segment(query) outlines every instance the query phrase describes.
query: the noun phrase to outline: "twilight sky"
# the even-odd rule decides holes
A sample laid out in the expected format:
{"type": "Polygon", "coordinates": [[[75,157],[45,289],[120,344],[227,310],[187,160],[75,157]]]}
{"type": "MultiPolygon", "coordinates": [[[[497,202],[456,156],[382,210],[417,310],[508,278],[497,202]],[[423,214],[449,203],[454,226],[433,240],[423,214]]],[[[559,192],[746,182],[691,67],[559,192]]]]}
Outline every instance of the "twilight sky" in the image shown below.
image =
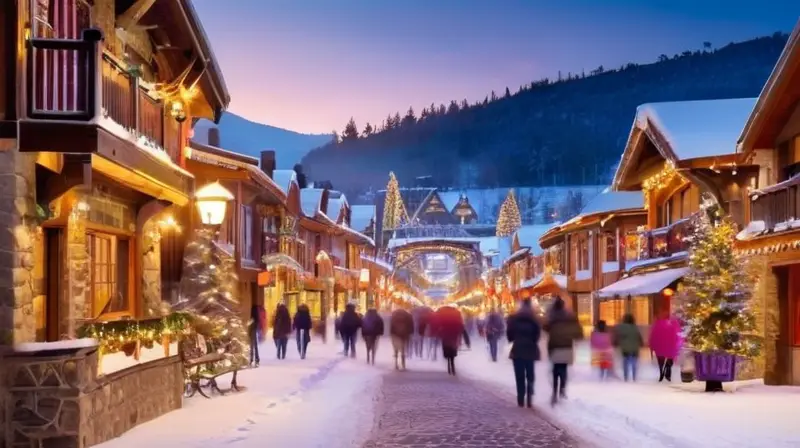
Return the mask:
{"type": "Polygon", "coordinates": [[[499,94],[508,86],[514,92],[522,83],[568,71],[589,71],[600,65],[614,68],[628,62],[653,62],[662,52],[668,55],[701,48],[704,41],[710,41],[715,47],[779,31],[790,31],[800,16],[800,2],[794,0],[287,0],[194,0],[227,82],[232,98],[230,110],[251,120],[305,133],[327,133],[341,130],[352,115],[361,129],[367,120],[377,124],[389,113],[404,112],[412,105],[417,112],[425,105],[466,98],[472,103],[495,89],[499,94]]]}

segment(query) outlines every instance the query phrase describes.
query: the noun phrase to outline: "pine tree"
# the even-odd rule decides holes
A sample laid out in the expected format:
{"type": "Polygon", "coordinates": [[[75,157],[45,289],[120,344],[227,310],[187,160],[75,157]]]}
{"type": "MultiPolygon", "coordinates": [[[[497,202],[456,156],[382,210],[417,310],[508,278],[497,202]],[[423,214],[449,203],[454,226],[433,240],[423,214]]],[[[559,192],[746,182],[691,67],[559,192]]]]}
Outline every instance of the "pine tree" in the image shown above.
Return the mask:
{"type": "Polygon", "coordinates": [[[358,139],[359,135],[358,128],[352,116],[346,125],[344,130],[342,133],[342,140],[353,140],[358,139]]]}
{"type": "Polygon", "coordinates": [[[364,129],[362,135],[364,136],[362,137],[367,137],[373,134],[374,130],[372,126],[369,122],[367,122],[364,129]]]}
{"type": "Polygon", "coordinates": [[[506,87],[505,91],[504,98],[509,98],[511,95],[510,91],[508,87],[506,87]]]}
{"type": "Polygon", "coordinates": [[[688,328],[687,343],[697,352],[724,352],[746,358],[757,356],[760,351],[760,342],[756,334],[756,323],[754,314],[749,307],[754,279],[747,272],[746,259],[734,251],[736,226],[728,217],[720,218],[720,207],[707,201],[702,206],[702,211],[693,223],[693,232],[686,238],[690,245],[689,256],[689,272],[684,278],[683,283],[681,315],[688,328]]]}
{"type": "Polygon", "coordinates": [[[416,123],[417,120],[416,117],[413,107],[409,107],[409,108],[405,116],[403,117],[402,122],[402,126],[410,126],[416,123]]]}
{"type": "Polygon", "coordinates": [[[500,237],[511,236],[521,227],[521,221],[520,212],[515,197],[513,188],[508,193],[500,208],[496,229],[496,235],[500,237]]]}
{"type": "Polygon", "coordinates": [[[248,364],[249,340],[247,330],[242,320],[238,292],[238,279],[236,273],[235,259],[213,243],[215,231],[207,229],[198,229],[194,239],[186,247],[182,279],[180,287],[180,301],[172,308],[176,311],[186,312],[191,315],[194,329],[216,348],[225,349],[226,363],[243,366],[248,364]]]}
{"type": "Polygon", "coordinates": [[[402,223],[407,222],[408,219],[404,204],[399,189],[399,184],[394,173],[390,171],[389,180],[386,191],[383,215],[383,230],[393,230],[398,228],[402,223]]]}

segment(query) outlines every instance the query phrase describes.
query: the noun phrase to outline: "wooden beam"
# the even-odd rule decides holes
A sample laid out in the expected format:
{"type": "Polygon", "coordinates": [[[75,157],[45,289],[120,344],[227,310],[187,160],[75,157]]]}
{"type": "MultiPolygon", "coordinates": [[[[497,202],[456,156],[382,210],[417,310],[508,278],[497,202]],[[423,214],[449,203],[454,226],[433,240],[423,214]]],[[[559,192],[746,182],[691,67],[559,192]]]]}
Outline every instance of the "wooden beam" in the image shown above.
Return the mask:
{"type": "Polygon", "coordinates": [[[127,30],[138,23],[139,21],[155,3],[155,0],[138,0],[122,14],[117,16],[116,21],[116,27],[127,30]]]}

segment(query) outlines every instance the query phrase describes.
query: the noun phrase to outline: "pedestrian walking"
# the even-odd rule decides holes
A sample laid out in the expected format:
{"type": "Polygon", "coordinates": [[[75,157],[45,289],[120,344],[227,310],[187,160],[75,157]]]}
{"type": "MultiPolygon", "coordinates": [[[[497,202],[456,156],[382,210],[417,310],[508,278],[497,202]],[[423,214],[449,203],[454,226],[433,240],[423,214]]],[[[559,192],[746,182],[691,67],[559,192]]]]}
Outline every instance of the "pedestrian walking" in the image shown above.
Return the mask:
{"type": "Polygon", "coordinates": [[[250,365],[254,367],[258,367],[260,363],[259,348],[260,336],[263,329],[263,318],[262,307],[257,304],[253,304],[251,307],[251,316],[248,328],[250,343],[250,365]]]}
{"type": "MultiPolygon", "coordinates": [[[[504,319],[497,309],[493,309],[487,316],[484,325],[482,325],[486,340],[489,346],[490,356],[493,362],[497,362],[499,341],[505,330],[504,319]]],[[[530,309],[530,300],[526,298],[527,302],[523,301],[523,302],[528,304],[528,309],[530,309]]]]}
{"type": "MultiPolygon", "coordinates": [[[[526,405],[531,409],[534,392],[535,371],[534,365],[540,358],[539,342],[541,334],[541,326],[533,311],[530,299],[524,299],[518,311],[509,317],[506,333],[508,341],[512,344],[510,355],[513,364],[517,394],[517,403],[520,408],[526,405]]],[[[491,326],[487,319],[487,331],[491,326]]],[[[496,350],[493,360],[496,361],[496,350]]]]}
{"type": "Polygon", "coordinates": [[[308,306],[305,304],[299,304],[293,320],[293,326],[296,333],[296,340],[298,353],[301,359],[305,359],[310,339],[310,331],[312,327],[312,320],[308,306]]]}
{"type": "Polygon", "coordinates": [[[399,309],[393,312],[390,318],[390,334],[394,353],[395,369],[400,370],[406,370],[405,364],[408,345],[415,330],[413,316],[407,310],[399,309]]]}
{"type": "Polygon", "coordinates": [[[463,318],[458,310],[452,307],[447,306],[438,309],[435,314],[435,318],[436,333],[441,342],[443,356],[447,362],[448,374],[456,376],[455,359],[462,341],[470,348],[470,342],[463,318]]]}
{"type": "Polygon", "coordinates": [[[273,339],[275,343],[277,352],[277,359],[285,359],[288,342],[288,338],[292,331],[292,321],[288,309],[285,304],[281,303],[277,307],[273,319],[273,339]]]}
{"type": "Polygon", "coordinates": [[[668,312],[664,312],[656,321],[652,326],[648,341],[651,349],[654,353],[656,357],[660,371],[659,378],[659,382],[666,380],[671,383],[672,369],[674,362],[678,355],[680,348],[680,324],[677,319],[670,316],[668,312]]]}
{"type": "Polygon", "coordinates": [[[358,331],[362,325],[362,318],[356,311],[355,304],[348,303],[341,318],[340,327],[340,331],[344,346],[344,356],[356,357],[355,343],[358,331]]]}
{"type": "Polygon", "coordinates": [[[607,325],[605,320],[599,320],[596,325],[595,329],[592,333],[590,339],[590,345],[592,352],[592,364],[598,368],[600,379],[607,380],[613,369],[613,343],[611,334],[607,330],[607,325]]]}
{"type": "Polygon", "coordinates": [[[582,329],[576,316],[566,308],[563,299],[557,296],[546,319],[545,329],[548,333],[548,355],[552,364],[553,389],[551,399],[551,405],[555,405],[559,399],[567,399],[566,393],[568,366],[574,362],[574,342],[583,338],[582,329]]]}
{"type": "Polygon", "coordinates": [[[378,340],[384,333],[384,322],[382,318],[375,309],[369,309],[366,313],[363,319],[361,333],[365,343],[366,351],[367,363],[375,364],[375,356],[378,340]]]}
{"type": "Polygon", "coordinates": [[[636,382],[638,367],[639,354],[644,345],[643,339],[640,331],[636,324],[633,315],[627,314],[623,316],[622,323],[617,325],[614,332],[614,343],[619,349],[621,353],[623,361],[623,376],[625,381],[632,380],[636,382]]]}

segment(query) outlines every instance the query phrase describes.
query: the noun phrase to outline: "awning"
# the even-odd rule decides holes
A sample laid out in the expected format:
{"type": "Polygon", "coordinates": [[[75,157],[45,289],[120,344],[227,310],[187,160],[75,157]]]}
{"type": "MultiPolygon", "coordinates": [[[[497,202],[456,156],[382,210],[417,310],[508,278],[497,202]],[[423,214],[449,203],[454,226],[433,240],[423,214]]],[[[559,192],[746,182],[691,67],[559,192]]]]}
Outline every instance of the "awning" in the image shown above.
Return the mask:
{"type": "Polygon", "coordinates": [[[567,287],[566,277],[562,275],[557,275],[545,274],[540,282],[531,288],[531,294],[564,294],[567,287]]]}
{"type": "Polygon", "coordinates": [[[636,275],[625,278],[602,289],[597,292],[597,297],[606,298],[617,296],[621,297],[647,295],[659,293],[663,289],[689,272],[689,267],[667,269],[636,275]]]}

